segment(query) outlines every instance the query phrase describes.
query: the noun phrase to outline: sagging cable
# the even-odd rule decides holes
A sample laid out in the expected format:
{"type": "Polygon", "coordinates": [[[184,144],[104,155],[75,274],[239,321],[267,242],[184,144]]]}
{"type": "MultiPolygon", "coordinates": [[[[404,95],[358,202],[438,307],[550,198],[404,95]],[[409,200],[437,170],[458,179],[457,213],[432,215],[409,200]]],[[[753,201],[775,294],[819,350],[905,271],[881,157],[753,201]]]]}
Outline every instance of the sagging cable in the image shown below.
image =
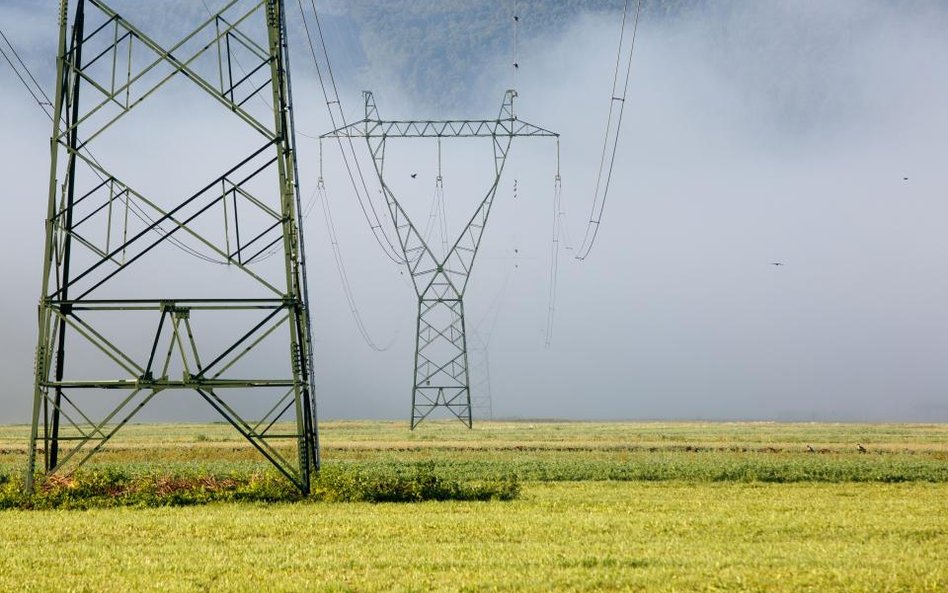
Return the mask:
{"type": "Polygon", "coordinates": [[[387,345],[380,346],[373,340],[366,327],[357,304],[346,270],[331,211],[323,178],[321,174],[317,181],[317,192],[318,200],[321,204],[327,231],[337,271],[339,276],[350,313],[363,340],[369,348],[377,352],[387,351],[394,342],[396,335],[392,336],[387,345]]]}
{"type": "Polygon", "coordinates": [[[611,97],[604,140],[590,217],[581,246],[575,256],[578,260],[584,260],[589,254],[596,240],[601,223],[605,204],[612,178],[623,116],[631,73],[631,67],[636,35],[643,0],[638,0],[633,20],[627,54],[623,54],[623,47],[626,43],[629,8],[630,0],[625,1],[611,97]],[[623,81],[621,85],[622,95],[616,95],[620,87],[619,82],[623,64],[625,64],[623,81]]]}

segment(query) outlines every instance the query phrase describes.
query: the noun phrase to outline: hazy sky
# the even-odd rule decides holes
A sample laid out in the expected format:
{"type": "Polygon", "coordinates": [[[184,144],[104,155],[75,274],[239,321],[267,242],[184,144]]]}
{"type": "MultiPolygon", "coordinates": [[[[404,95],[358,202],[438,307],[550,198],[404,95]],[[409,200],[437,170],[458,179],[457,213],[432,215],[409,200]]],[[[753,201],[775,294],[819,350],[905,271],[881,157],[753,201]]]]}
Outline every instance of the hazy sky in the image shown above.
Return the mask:
{"type": "MultiPolygon", "coordinates": [[[[948,215],[948,77],[948,6],[944,2],[860,0],[747,2],[698,3],[674,17],[642,19],[612,188],[597,246],[583,263],[561,252],[553,343],[544,347],[550,282],[554,149],[549,140],[517,139],[493,210],[466,300],[468,323],[488,345],[489,379],[495,417],[948,421],[948,233],[943,232],[948,215]]],[[[361,339],[346,305],[318,203],[305,220],[316,344],[317,394],[321,417],[409,417],[416,299],[406,279],[373,240],[333,148],[327,144],[324,171],[333,216],[353,291],[368,330],[385,351],[373,352],[361,339]]],[[[577,244],[588,220],[618,41],[618,13],[585,14],[556,32],[531,30],[529,11],[523,16],[515,80],[507,49],[483,60],[484,69],[470,80],[472,100],[448,115],[494,118],[504,90],[516,83],[520,118],[561,132],[563,198],[572,241],[577,244]]],[[[3,271],[0,422],[26,422],[30,406],[49,156],[50,123],[3,62],[0,66],[0,155],[5,211],[0,222],[3,271]]],[[[194,160],[171,161],[154,146],[200,145],[202,154],[215,152],[208,130],[228,135],[206,100],[142,112],[155,134],[141,151],[117,154],[145,183],[161,181],[153,162],[172,163],[179,179],[208,177],[194,160]]],[[[424,117],[437,89],[403,88],[364,52],[358,61],[335,55],[347,114],[360,117],[360,88],[372,83],[383,118],[424,117]]],[[[0,0],[0,25],[49,92],[53,85],[57,3],[0,0]]],[[[445,142],[444,180],[449,221],[459,224],[489,182],[490,144],[445,142]]],[[[424,221],[434,190],[436,147],[430,142],[391,142],[388,169],[395,190],[424,221]]],[[[331,128],[298,27],[290,25],[298,130],[313,137],[331,128]]],[[[170,39],[173,23],[202,16],[200,3],[177,2],[174,18],[134,1],[116,2],[127,19],[170,39]]],[[[299,138],[303,202],[312,196],[318,163],[315,140],[299,138]]],[[[202,402],[183,400],[173,415],[205,413],[202,402]]],[[[473,383],[484,384],[483,350],[476,349],[473,383]]]]}

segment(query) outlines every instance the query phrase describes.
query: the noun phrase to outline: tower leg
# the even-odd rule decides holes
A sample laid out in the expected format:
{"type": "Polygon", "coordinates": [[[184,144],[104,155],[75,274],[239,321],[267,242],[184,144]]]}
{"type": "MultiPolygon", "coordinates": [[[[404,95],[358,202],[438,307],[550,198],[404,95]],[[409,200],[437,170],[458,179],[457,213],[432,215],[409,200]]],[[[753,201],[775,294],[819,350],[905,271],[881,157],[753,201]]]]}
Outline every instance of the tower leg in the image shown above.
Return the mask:
{"type": "Polygon", "coordinates": [[[470,428],[472,424],[470,390],[463,304],[461,299],[429,299],[421,298],[419,302],[417,330],[411,428],[415,426],[438,408],[444,408],[470,428]]]}

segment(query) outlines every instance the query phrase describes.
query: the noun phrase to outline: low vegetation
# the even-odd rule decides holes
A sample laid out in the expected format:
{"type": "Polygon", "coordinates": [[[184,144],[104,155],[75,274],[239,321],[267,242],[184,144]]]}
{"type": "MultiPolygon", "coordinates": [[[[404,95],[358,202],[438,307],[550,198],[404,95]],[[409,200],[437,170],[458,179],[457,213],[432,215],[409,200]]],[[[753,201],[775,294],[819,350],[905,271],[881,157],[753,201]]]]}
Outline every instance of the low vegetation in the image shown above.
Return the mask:
{"type": "Polygon", "coordinates": [[[20,495],[25,427],[0,427],[0,541],[0,591],[519,591],[789,591],[934,593],[948,590],[948,567],[942,557],[948,543],[948,425],[715,424],[482,422],[472,432],[450,423],[430,423],[411,433],[401,423],[335,422],[322,424],[323,468],[310,496],[303,498],[222,425],[135,425],[96,460],[70,476],[49,479],[32,498],[20,495]]]}
{"type": "Polygon", "coordinates": [[[948,514],[944,513],[945,485],[925,483],[892,484],[612,482],[537,483],[525,487],[521,498],[508,502],[425,502],[414,504],[216,504],[198,507],[92,509],[85,511],[6,511],[0,514],[0,591],[118,591],[225,592],[280,591],[490,591],[547,593],[551,591],[732,591],[876,593],[895,592],[940,593],[948,588],[948,572],[943,555],[948,539],[948,514]]]}
{"type": "Polygon", "coordinates": [[[129,473],[112,466],[86,471],[81,470],[65,477],[55,475],[41,484],[33,494],[23,494],[22,482],[7,475],[0,476],[0,509],[84,509],[128,506],[139,507],[181,506],[219,502],[380,502],[463,501],[511,500],[519,496],[520,484],[514,479],[487,481],[460,481],[439,477],[432,464],[410,466],[406,468],[383,467],[365,471],[361,468],[326,468],[314,481],[311,493],[305,497],[282,476],[272,471],[234,472],[227,474],[215,474],[203,472],[175,473],[129,473]]]}

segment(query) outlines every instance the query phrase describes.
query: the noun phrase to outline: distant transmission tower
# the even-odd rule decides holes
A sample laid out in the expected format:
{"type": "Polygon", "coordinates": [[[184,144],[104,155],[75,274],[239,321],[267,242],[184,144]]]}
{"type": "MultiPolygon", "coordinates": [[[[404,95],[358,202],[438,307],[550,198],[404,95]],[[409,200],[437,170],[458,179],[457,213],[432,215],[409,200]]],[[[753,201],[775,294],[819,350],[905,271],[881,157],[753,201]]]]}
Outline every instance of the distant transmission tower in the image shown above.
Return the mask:
{"type": "MultiPolygon", "coordinates": [[[[102,449],[146,404],[178,389],[203,399],[299,489],[306,493],[319,460],[312,368],[312,351],[302,235],[297,222],[299,203],[283,0],[232,0],[172,45],[162,45],[100,0],[77,0],[69,33],[69,0],[61,0],[57,71],[34,396],[26,485],[32,490],[41,445],[43,475],[71,473],[102,449]],[[225,143],[219,129],[182,128],[181,149],[205,141],[207,161],[188,161],[174,148],[151,160],[136,156],[139,148],[150,148],[155,123],[127,115],[159,100],[170,82],[202,91],[249,141],[246,149],[230,135],[225,143]],[[145,186],[151,173],[151,192],[131,187],[137,174],[145,186]],[[118,162],[125,175],[101,161],[118,162]],[[188,177],[201,170],[202,181],[188,181],[188,177]],[[118,137],[105,140],[118,127],[118,137]]],[[[175,116],[192,111],[192,104],[177,95],[163,97],[175,116]]]]}
{"type": "Polygon", "coordinates": [[[324,134],[323,138],[365,138],[399,240],[399,244],[418,297],[418,308],[411,423],[412,430],[437,408],[444,408],[471,428],[472,413],[467,341],[466,337],[463,298],[474,262],[513,139],[518,136],[559,137],[556,133],[519,120],[515,115],[513,103],[517,91],[507,90],[497,119],[488,120],[381,120],[371,92],[364,91],[365,119],[324,134]],[[484,197],[454,243],[443,257],[438,258],[385,181],[383,174],[386,142],[394,138],[427,138],[436,140],[455,138],[489,138],[493,147],[494,177],[484,197]]]}
{"type": "Polygon", "coordinates": [[[489,353],[488,346],[477,332],[473,331],[471,335],[473,339],[469,349],[471,355],[469,358],[470,370],[473,377],[470,383],[472,415],[480,420],[493,420],[492,392],[490,376],[489,353]]]}

